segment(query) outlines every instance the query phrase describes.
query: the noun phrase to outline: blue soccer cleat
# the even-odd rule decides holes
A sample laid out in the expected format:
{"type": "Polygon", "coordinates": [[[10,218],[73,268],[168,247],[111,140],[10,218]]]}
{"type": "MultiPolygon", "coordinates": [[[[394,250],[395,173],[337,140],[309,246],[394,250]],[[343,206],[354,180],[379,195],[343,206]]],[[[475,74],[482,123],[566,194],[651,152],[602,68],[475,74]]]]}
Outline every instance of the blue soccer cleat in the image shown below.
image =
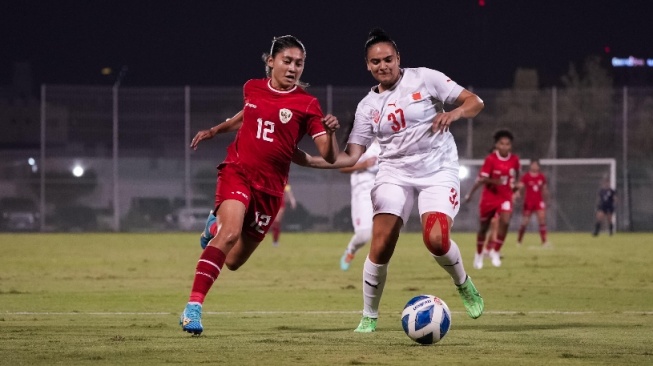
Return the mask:
{"type": "Polygon", "coordinates": [[[179,322],[183,330],[194,335],[199,335],[203,332],[203,327],[201,323],[201,319],[202,305],[198,303],[191,303],[189,302],[182,313],[179,322]]]}
{"type": "Polygon", "coordinates": [[[217,219],[215,215],[214,216],[213,211],[211,211],[207,219],[204,230],[200,237],[200,244],[202,249],[205,249],[209,242],[214,236],[211,232],[211,226],[212,228],[215,224],[216,226],[217,219]]]}
{"type": "Polygon", "coordinates": [[[345,251],[340,260],[340,264],[341,270],[346,271],[350,268],[351,262],[353,259],[355,255],[351,254],[346,251],[345,251]]]}

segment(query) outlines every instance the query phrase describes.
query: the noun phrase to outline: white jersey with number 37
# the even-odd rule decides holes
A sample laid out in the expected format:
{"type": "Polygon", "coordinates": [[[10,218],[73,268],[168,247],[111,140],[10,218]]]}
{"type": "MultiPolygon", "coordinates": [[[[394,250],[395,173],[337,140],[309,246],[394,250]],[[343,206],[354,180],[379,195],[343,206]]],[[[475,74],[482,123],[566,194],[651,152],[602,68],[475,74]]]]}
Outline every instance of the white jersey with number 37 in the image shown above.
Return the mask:
{"type": "Polygon", "coordinates": [[[379,159],[379,176],[388,176],[403,179],[429,176],[443,167],[457,167],[458,161],[457,147],[451,132],[432,133],[432,122],[437,113],[444,112],[444,104],[453,104],[462,91],[462,87],[439,71],[423,67],[402,69],[403,75],[392,89],[379,93],[373,88],[357,107],[354,125],[348,142],[366,146],[376,137],[379,141],[381,148],[379,159]]]}

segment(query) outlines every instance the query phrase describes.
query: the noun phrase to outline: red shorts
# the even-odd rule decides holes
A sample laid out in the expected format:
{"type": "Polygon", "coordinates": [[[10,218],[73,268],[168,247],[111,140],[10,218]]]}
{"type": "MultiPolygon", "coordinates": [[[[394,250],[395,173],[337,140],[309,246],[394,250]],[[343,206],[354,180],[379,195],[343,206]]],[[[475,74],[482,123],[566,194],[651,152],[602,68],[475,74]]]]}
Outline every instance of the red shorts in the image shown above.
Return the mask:
{"type": "Polygon", "coordinates": [[[547,207],[544,201],[535,201],[533,202],[525,201],[523,205],[523,211],[526,212],[531,212],[536,211],[543,210],[547,207]]]}
{"type": "Polygon", "coordinates": [[[487,221],[491,219],[494,215],[499,214],[503,212],[513,212],[513,205],[511,200],[482,200],[479,205],[479,211],[480,221],[487,221]]]}
{"type": "Polygon", "coordinates": [[[215,208],[219,207],[221,203],[227,200],[236,200],[241,202],[246,206],[246,210],[241,233],[245,233],[259,241],[263,241],[264,238],[275,218],[283,201],[283,197],[272,195],[253,188],[237,166],[230,164],[226,164],[219,167],[215,198],[215,208]]]}

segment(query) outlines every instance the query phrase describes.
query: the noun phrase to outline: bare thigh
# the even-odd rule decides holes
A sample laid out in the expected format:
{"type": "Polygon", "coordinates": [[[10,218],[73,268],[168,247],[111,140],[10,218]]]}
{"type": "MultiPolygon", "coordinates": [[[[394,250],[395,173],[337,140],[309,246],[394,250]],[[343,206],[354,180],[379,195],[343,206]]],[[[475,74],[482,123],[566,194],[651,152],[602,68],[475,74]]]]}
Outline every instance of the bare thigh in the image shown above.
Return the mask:
{"type": "Polygon", "coordinates": [[[499,235],[505,237],[507,233],[510,221],[512,216],[512,212],[508,212],[504,211],[499,214],[499,221],[497,229],[497,235],[499,235]]]}
{"type": "Polygon", "coordinates": [[[282,222],[285,211],[285,208],[283,207],[281,207],[278,212],[275,218],[274,224],[277,225],[278,225],[282,222]]]}
{"type": "Polygon", "coordinates": [[[387,264],[390,260],[393,254],[403,224],[403,220],[399,217],[394,215],[381,213],[374,216],[373,223],[373,235],[371,243],[369,257],[372,262],[376,264],[387,264]]]}
{"type": "Polygon", "coordinates": [[[259,246],[260,242],[246,234],[242,234],[241,237],[233,247],[227,256],[225,263],[228,269],[234,271],[236,270],[246,263],[258,246],[259,246]]]}
{"type": "Polygon", "coordinates": [[[241,202],[236,200],[225,200],[219,207],[216,213],[218,228],[216,235],[209,243],[210,246],[216,247],[227,255],[236,244],[241,235],[246,209],[245,205],[241,202]]]}

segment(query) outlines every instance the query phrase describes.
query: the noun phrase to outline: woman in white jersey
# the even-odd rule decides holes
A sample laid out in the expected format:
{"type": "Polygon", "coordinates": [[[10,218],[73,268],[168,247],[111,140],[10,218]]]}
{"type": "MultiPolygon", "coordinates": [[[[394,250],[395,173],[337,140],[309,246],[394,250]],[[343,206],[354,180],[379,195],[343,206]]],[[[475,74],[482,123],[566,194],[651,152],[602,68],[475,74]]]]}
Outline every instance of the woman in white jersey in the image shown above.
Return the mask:
{"type": "Polygon", "coordinates": [[[380,147],[378,141],[374,140],[365,152],[353,166],[338,169],[343,173],[350,173],[351,197],[351,214],[352,224],[354,228],[354,234],[351,238],[340,260],[341,269],[344,271],[348,270],[353,259],[358,250],[364,246],[372,237],[373,211],[373,207],[371,199],[371,191],[374,185],[375,178],[378,171],[378,156],[380,152],[380,147]]]}
{"type": "Polygon", "coordinates": [[[459,248],[450,237],[450,228],[460,206],[457,147],[448,127],[456,120],[475,117],[484,107],[482,100],[440,72],[429,68],[400,68],[400,55],[395,43],[383,30],[376,28],[371,31],[365,45],[365,56],[367,68],[378,83],[358,104],[353,128],[345,151],[340,153],[335,163],[331,164],[298,150],[293,161],[301,165],[322,168],[339,168],[354,165],[376,137],[380,145],[379,168],[372,194],[374,209],[373,234],[369,253],[364,265],[363,278],[363,317],[355,332],[372,332],[376,329],[379,305],[386,279],[388,267],[402,227],[406,224],[416,197],[422,225],[423,241],[435,260],[453,279],[469,316],[475,319],[482,315],[484,307],[483,300],[465,271],[459,248]],[[444,104],[456,105],[454,109],[445,112],[444,104]]]}

